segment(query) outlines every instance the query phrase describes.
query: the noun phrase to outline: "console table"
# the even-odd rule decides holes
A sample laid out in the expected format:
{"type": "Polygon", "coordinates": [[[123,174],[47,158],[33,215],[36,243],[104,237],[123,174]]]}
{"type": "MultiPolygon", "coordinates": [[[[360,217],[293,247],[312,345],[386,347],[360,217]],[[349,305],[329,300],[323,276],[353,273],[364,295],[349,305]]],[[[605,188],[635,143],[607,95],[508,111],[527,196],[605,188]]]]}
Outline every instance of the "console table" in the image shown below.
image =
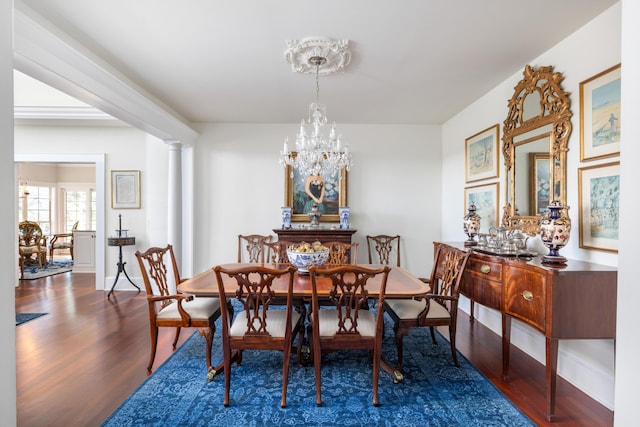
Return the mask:
{"type": "MultiPolygon", "coordinates": [[[[541,256],[526,258],[493,255],[472,251],[461,284],[461,293],[471,299],[471,319],[473,320],[473,302],[501,311],[502,317],[502,347],[503,381],[508,381],[509,369],[511,322],[513,317],[545,334],[547,417],[550,422],[556,420],[554,415],[557,373],[558,341],[562,339],[616,339],[617,268],[569,259],[566,266],[552,266],[541,263],[541,256]]],[[[464,249],[464,243],[449,244],[464,249]]],[[[435,247],[440,243],[434,242],[435,247]]]]}
{"type": "Polygon", "coordinates": [[[346,229],[318,227],[302,227],[304,228],[277,229],[273,229],[273,232],[278,236],[278,240],[282,240],[289,241],[294,243],[299,242],[307,242],[311,243],[315,241],[326,242],[336,241],[350,244],[353,236],[357,230],[355,229],[346,229]]]}

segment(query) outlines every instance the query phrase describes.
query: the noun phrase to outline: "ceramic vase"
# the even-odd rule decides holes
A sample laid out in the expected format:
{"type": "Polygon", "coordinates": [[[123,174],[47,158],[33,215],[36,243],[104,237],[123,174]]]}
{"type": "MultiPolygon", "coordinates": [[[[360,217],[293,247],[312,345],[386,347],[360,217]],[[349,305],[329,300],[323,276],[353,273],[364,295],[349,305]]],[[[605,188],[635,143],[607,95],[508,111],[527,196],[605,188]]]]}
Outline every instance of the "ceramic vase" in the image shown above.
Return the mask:
{"type": "Polygon", "coordinates": [[[340,223],[339,228],[342,229],[349,229],[349,222],[350,212],[349,207],[339,207],[339,213],[340,223]]]}
{"type": "Polygon", "coordinates": [[[282,223],[282,229],[291,229],[291,214],[292,208],[290,207],[281,207],[282,223]]]}
{"type": "Polygon", "coordinates": [[[466,246],[474,246],[478,244],[475,240],[475,236],[479,233],[480,229],[480,224],[481,218],[476,212],[476,206],[472,203],[468,209],[468,213],[463,219],[463,228],[469,239],[463,244],[466,246]]]}
{"type": "Polygon", "coordinates": [[[568,217],[563,215],[563,211],[564,207],[558,201],[554,201],[548,206],[549,212],[543,216],[540,222],[540,230],[542,243],[549,249],[549,254],[542,257],[543,263],[554,264],[566,264],[567,259],[559,254],[560,249],[567,245],[570,237],[571,226],[571,222],[568,217]]]}

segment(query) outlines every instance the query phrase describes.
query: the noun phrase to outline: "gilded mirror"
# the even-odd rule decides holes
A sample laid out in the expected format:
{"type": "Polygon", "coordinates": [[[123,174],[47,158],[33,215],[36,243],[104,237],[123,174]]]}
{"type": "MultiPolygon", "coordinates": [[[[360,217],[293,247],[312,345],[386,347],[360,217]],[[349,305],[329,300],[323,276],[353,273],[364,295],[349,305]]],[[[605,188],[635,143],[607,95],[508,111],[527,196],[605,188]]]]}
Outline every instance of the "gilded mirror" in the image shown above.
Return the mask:
{"type": "Polygon", "coordinates": [[[527,64],[524,70],[522,80],[514,87],[514,94],[508,104],[508,115],[504,123],[503,138],[503,152],[507,181],[507,192],[506,203],[503,209],[502,226],[509,228],[520,228],[529,235],[539,234],[539,222],[550,201],[558,200],[566,207],[566,153],[568,149],[568,141],[572,128],[570,120],[571,114],[569,94],[562,89],[561,83],[564,77],[551,66],[535,68],[527,64]]]}

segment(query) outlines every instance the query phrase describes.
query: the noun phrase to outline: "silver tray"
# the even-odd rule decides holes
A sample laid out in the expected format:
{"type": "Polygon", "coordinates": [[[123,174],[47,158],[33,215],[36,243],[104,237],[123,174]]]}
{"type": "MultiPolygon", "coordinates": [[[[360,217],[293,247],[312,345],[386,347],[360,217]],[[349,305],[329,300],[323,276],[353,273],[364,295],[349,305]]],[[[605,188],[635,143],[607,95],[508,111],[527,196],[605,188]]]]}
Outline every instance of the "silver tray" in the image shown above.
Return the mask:
{"type": "Polygon", "coordinates": [[[526,251],[512,251],[497,249],[482,247],[475,246],[470,249],[476,252],[492,255],[498,256],[511,257],[515,257],[532,258],[538,255],[536,252],[526,251]]]}

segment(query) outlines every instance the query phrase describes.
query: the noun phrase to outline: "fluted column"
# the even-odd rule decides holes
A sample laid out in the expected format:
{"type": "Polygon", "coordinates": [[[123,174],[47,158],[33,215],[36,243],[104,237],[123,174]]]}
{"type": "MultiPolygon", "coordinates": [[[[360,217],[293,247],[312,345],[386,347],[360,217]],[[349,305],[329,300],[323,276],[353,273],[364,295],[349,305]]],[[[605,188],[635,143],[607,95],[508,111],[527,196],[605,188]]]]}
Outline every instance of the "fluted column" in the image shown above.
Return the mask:
{"type": "Polygon", "coordinates": [[[173,245],[177,263],[180,269],[182,261],[182,163],[182,145],[179,141],[165,140],[168,148],[168,208],[167,217],[168,239],[169,243],[173,245]]]}

